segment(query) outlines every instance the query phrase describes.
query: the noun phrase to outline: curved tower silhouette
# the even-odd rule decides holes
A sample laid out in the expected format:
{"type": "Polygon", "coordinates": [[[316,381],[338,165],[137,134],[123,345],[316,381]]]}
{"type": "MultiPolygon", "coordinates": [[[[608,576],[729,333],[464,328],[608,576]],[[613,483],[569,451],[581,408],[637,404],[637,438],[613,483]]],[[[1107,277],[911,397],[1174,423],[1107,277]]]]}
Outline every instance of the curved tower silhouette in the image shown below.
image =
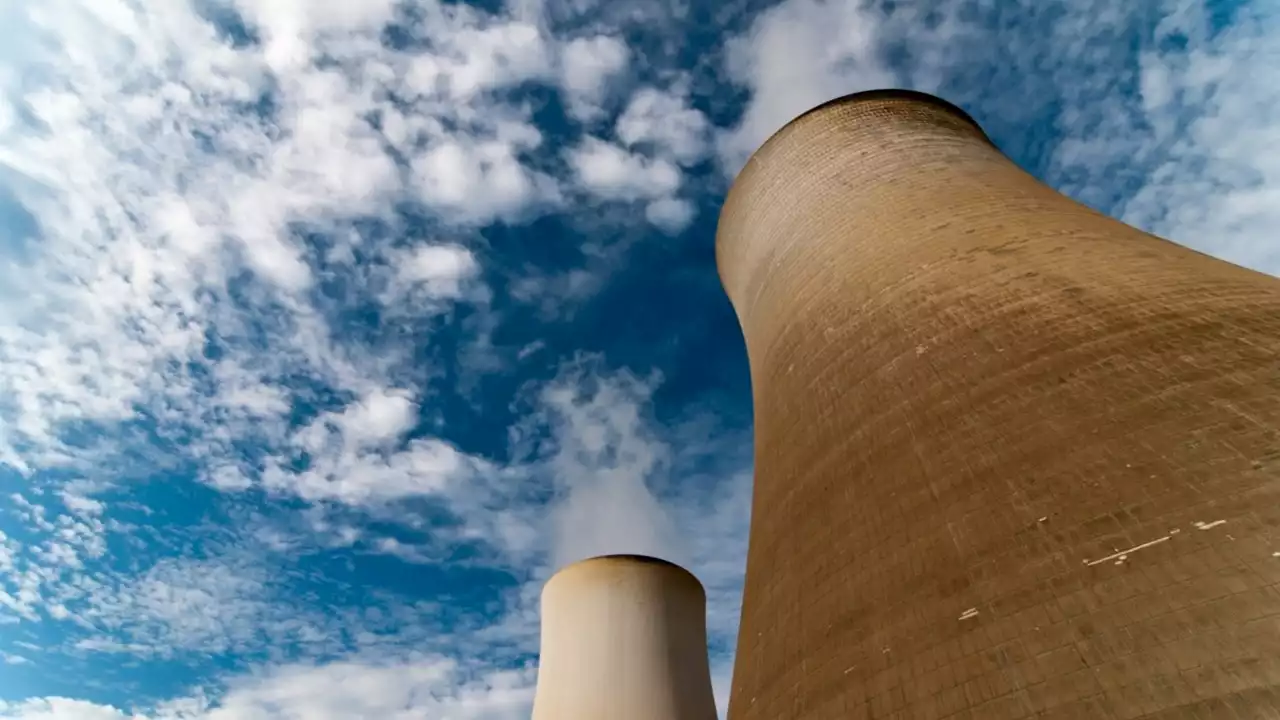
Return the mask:
{"type": "Polygon", "coordinates": [[[583,560],[558,571],[545,585],[542,595],[541,652],[532,718],[538,720],[715,720],[717,716],[710,679],[705,622],[705,593],[699,581],[685,569],[663,560],[639,555],[609,555],[583,560]]]}
{"type": "Polygon", "coordinates": [[[934,97],[898,90],[843,97],[802,115],[774,135],[743,168],[724,205],[717,236],[717,265],[746,337],[755,410],[755,487],[744,600],[729,712],[731,720],[790,718],[1133,718],[1280,718],[1280,281],[1194,252],[1100,215],[1046,187],[1007,159],[964,112],[934,97]]]}

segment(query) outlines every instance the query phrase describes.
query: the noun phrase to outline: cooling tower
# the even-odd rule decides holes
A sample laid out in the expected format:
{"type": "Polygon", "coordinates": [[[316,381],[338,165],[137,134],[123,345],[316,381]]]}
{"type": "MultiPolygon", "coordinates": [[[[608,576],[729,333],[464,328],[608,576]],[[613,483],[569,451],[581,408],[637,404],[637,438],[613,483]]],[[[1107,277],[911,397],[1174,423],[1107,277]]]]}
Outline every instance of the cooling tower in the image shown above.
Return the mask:
{"type": "Polygon", "coordinates": [[[717,236],[717,265],[746,337],[755,410],[755,485],[744,601],[729,713],[731,720],[790,718],[1280,718],[1280,281],[1189,250],[1097,214],[1043,185],[1003,156],[968,115],[941,100],[913,93],[882,91],[846,97],[810,111],[779,131],[749,160],[726,199],[717,236]]]}
{"type": "Polygon", "coordinates": [[[716,720],[717,714],[711,689],[705,625],[705,592],[696,577],[678,566],[655,558],[632,555],[611,555],[584,560],[560,570],[547,582],[542,594],[541,652],[532,720],[716,720]]]}

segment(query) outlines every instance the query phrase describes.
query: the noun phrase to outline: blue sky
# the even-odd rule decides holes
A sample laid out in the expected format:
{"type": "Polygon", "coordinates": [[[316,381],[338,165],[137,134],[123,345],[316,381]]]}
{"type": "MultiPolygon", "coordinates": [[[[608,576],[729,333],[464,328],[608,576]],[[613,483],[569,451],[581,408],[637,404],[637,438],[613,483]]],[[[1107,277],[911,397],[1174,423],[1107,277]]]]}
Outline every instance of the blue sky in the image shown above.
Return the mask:
{"type": "Polygon", "coordinates": [[[687,2],[344,0],[39,0],[0,8],[0,508],[0,718],[252,720],[347,717],[497,719],[527,716],[535,678],[539,584],[561,564],[603,552],[654,553],[691,567],[707,587],[712,669],[720,702],[728,693],[750,508],[751,416],[748,369],[739,331],[713,267],[717,206],[744,158],[788,118],[851,91],[895,85],[938,93],[970,110],[1007,154],[1046,182],[1101,210],[1192,247],[1274,275],[1280,266],[1280,12],[1272,2],[1050,0],[687,2]]]}

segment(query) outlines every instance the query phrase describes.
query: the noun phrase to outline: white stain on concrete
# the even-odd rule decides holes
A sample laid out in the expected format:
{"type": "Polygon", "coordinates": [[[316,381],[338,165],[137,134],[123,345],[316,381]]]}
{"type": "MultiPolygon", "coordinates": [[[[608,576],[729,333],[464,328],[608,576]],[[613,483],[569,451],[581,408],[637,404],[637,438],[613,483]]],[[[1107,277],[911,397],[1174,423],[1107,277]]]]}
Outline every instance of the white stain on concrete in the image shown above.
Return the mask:
{"type": "Polygon", "coordinates": [[[1192,523],[1201,531],[1212,529],[1212,528],[1226,523],[1227,521],[1223,519],[1220,519],[1215,521],[1206,523],[1207,522],[1198,522],[1192,523]]]}
{"type": "Polygon", "coordinates": [[[1133,547],[1126,550],[1116,552],[1108,556],[1091,561],[1087,560],[1084,561],[1086,565],[1091,566],[1097,565],[1101,563],[1118,559],[1124,560],[1129,555],[1135,552],[1161,543],[1170,539],[1171,535],[1166,535],[1154,540],[1133,547]]]}

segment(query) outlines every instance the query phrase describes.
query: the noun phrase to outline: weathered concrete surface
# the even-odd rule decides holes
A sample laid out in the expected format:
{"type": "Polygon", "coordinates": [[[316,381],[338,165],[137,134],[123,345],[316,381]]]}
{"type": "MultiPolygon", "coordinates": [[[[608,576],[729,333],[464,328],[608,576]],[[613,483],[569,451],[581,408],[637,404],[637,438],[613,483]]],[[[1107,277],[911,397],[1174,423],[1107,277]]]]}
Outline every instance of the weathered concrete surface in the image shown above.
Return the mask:
{"type": "Polygon", "coordinates": [[[748,342],[756,417],[755,493],[744,604],[729,714],[733,720],[792,718],[1255,718],[1280,715],[1280,281],[1207,257],[1099,215],[1045,187],[1005,158],[966,115],[943,102],[913,94],[885,92],[852,96],[809,112],[776,134],[743,169],[723,208],[717,240],[718,267],[748,342]]]}
{"type": "Polygon", "coordinates": [[[717,717],[710,680],[705,623],[705,592],[696,578],[681,567],[652,557],[617,554],[584,560],[562,569],[549,580],[542,593],[541,655],[532,720],[713,720],[717,717]]]}

